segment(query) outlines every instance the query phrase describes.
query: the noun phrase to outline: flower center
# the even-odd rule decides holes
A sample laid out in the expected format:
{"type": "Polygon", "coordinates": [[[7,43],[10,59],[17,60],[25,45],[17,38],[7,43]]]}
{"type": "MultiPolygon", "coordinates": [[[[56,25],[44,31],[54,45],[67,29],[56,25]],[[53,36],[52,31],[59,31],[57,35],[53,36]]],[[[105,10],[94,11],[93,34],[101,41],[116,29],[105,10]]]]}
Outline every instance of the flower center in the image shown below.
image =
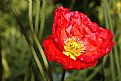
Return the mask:
{"type": "Polygon", "coordinates": [[[84,42],[78,40],[78,41],[74,38],[70,38],[66,41],[65,42],[64,49],[66,49],[62,52],[67,56],[71,56],[69,57],[73,59],[76,60],[76,57],[81,55],[81,53],[85,51],[85,49],[84,42]]]}

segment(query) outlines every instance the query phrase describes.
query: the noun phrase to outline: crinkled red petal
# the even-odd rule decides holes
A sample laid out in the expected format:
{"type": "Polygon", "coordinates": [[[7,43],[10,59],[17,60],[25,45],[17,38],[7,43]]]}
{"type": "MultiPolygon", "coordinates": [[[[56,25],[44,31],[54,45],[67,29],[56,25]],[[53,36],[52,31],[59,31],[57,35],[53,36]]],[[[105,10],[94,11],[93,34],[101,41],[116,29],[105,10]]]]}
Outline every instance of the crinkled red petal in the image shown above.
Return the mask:
{"type": "Polygon", "coordinates": [[[70,57],[66,56],[62,53],[63,52],[59,50],[56,44],[52,35],[48,36],[45,40],[44,38],[42,45],[44,48],[44,52],[49,61],[54,62],[55,61],[61,64],[62,64],[63,68],[67,70],[75,69],[79,70],[93,66],[95,66],[97,62],[97,60],[94,61],[89,63],[86,63],[82,61],[76,60],[71,59],[70,57]]]}
{"type": "Polygon", "coordinates": [[[100,28],[99,32],[97,32],[94,34],[86,36],[84,42],[85,40],[86,49],[85,53],[84,53],[77,58],[81,60],[82,60],[86,62],[90,62],[102,57],[103,56],[110,52],[113,46],[114,46],[114,42],[112,41],[113,35],[108,29],[106,29],[100,28]]]}
{"type": "Polygon", "coordinates": [[[86,15],[82,13],[77,11],[73,12],[70,12],[69,9],[61,7],[59,7],[59,8],[55,10],[54,18],[54,22],[52,28],[52,35],[51,35],[43,41],[43,45],[45,54],[50,61],[56,61],[64,66],[63,67],[63,68],[68,70],[73,69],[83,69],[88,67],[93,66],[96,64],[98,59],[110,52],[113,46],[114,46],[114,42],[112,41],[113,35],[110,31],[110,30],[99,27],[97,23],[91,22],[91,21],[86,15]],[[72,37],[77,37],[83,41],[85,46],[85,52],[81,53],[81,55],[77,57],[77,60],[74,60],[69,57],[64,55],[63,53],[64,49],[64,41],[72,37]]]}

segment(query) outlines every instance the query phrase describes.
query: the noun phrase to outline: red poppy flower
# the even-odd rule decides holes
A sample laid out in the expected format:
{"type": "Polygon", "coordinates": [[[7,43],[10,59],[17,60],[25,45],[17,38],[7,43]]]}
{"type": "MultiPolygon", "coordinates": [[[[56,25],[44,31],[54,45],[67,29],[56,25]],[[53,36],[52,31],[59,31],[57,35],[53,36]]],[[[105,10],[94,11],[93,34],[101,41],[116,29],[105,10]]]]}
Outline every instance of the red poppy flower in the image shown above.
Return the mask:
{"type": "Polygon", "coordinates": [[[45,39],[44,40],[42,44],[43,45],[45,54],[49,61],[53,62],[55,61],[61,64],[62,64],[63,68],[66,70],[76,69],[79,70],[93,66],[95,66],[97,63],[99,58],[100,58],[110,52],[112,48],[113,45],[114,47],[114,42],[112,41],[113,35],[110,31],[110,30],[99,27],[97,23],[91,22],[91,21],[86,15],[82,13],[77,11],[73,12],[70,12],[69,9],[61,7],[57,7],[59,8],[55,10],[54,18],[54,22],[52,28],[52,34],[45,39]]]}

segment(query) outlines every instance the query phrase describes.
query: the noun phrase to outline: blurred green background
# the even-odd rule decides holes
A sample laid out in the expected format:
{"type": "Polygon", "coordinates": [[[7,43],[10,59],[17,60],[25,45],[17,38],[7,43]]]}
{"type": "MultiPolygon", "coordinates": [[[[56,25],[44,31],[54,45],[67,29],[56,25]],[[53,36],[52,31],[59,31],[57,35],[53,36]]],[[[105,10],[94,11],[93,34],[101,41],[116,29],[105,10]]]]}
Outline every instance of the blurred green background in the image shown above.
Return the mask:
{"type": "MultiPolygon", "coordinates": [[[[43,7],[43,1],[45,1],[45,0],[39,0],[40,2],[40,9],[39,16],[40,18],[38,26],[40,26],[36,32],[41,31],[41,24],[43,21],[44,25],[44,31],[42,37],[41,36],[42,39],[46,37],[50,34],[51,34],[51,29],[53,22],[54,10],[59,6],[63,6],[68,8],[72,11],[80,11],[89,16],[89,17],[92,21],[97,23],[101,26],[109,29],[113,32],[114,36],[114,40],[116,43],[111,53],[100,59],[99,58],[99,63],[94,67],[82,70],[75,70],[67,71],[65,77],[65,81],[121,81],[121,29],[121,0],[46,0],[46,1],[45,9],[42,9],[43,7]],[[44,17],[46,18],[43,18],[43,10],[44,10],[44,17]]],[[[22,31],[20,31],[20,29],[15,17],[10,7],[11,3],[12,2],[8,2],[9,0],[0,0],[0,81],[43,81],[43,80],[40,73],[35,61],[31,60],[33,59],[31,51],[24,36],[22,31]],[[28,78],[27,80],[24,78],[28,78]]],[[[25,30],[27,34],[33,42],[33,46],[35,44],[34,43],[29,26],[29,18],[28,14],[29,2],[30,0],[11,0],[12,1],[15,8],[24,26],[25,30]]],[[[56,63],[49,63],[50,68],[53,78],[54,81],[60,81],[61,77],[62,71],[61,65],[60,65],[56,63]]],[[[32,1],[33,5],[32,7],[33,11],[32,17],[33,21],[33,26],[35,30],[35,26],[36,21],[37,6],[38,0],[34,0],[32,1]]],[[[37,49],[36,52],[41,62],[41,57],[40,57],[37,49]]],[[[34,46],[35,48],[36,50],[36,46],[34,46]]],[[[39,39],[39,34],[38,37],[39,39]]],[[[41,39],[40,42],[41,44],[41,39]]]]}

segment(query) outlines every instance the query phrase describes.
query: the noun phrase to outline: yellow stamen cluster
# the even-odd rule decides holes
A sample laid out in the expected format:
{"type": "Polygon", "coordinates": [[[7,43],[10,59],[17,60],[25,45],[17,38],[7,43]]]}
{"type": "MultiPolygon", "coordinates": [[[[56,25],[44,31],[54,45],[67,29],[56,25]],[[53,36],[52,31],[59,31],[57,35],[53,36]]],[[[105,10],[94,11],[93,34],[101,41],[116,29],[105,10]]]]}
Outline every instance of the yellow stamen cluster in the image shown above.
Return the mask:
{"type": "Polygon", "coordinates": [[[85,47],[83,42],[82,41],[78,41],[74,38],[70,38],[65,42],[64,49],[66,49],[62,52],[67,56],[71,56],[69,57],[75,60],[76,60],[76,57],[81,55],[81,53],[85,51],[85,47]]]}

